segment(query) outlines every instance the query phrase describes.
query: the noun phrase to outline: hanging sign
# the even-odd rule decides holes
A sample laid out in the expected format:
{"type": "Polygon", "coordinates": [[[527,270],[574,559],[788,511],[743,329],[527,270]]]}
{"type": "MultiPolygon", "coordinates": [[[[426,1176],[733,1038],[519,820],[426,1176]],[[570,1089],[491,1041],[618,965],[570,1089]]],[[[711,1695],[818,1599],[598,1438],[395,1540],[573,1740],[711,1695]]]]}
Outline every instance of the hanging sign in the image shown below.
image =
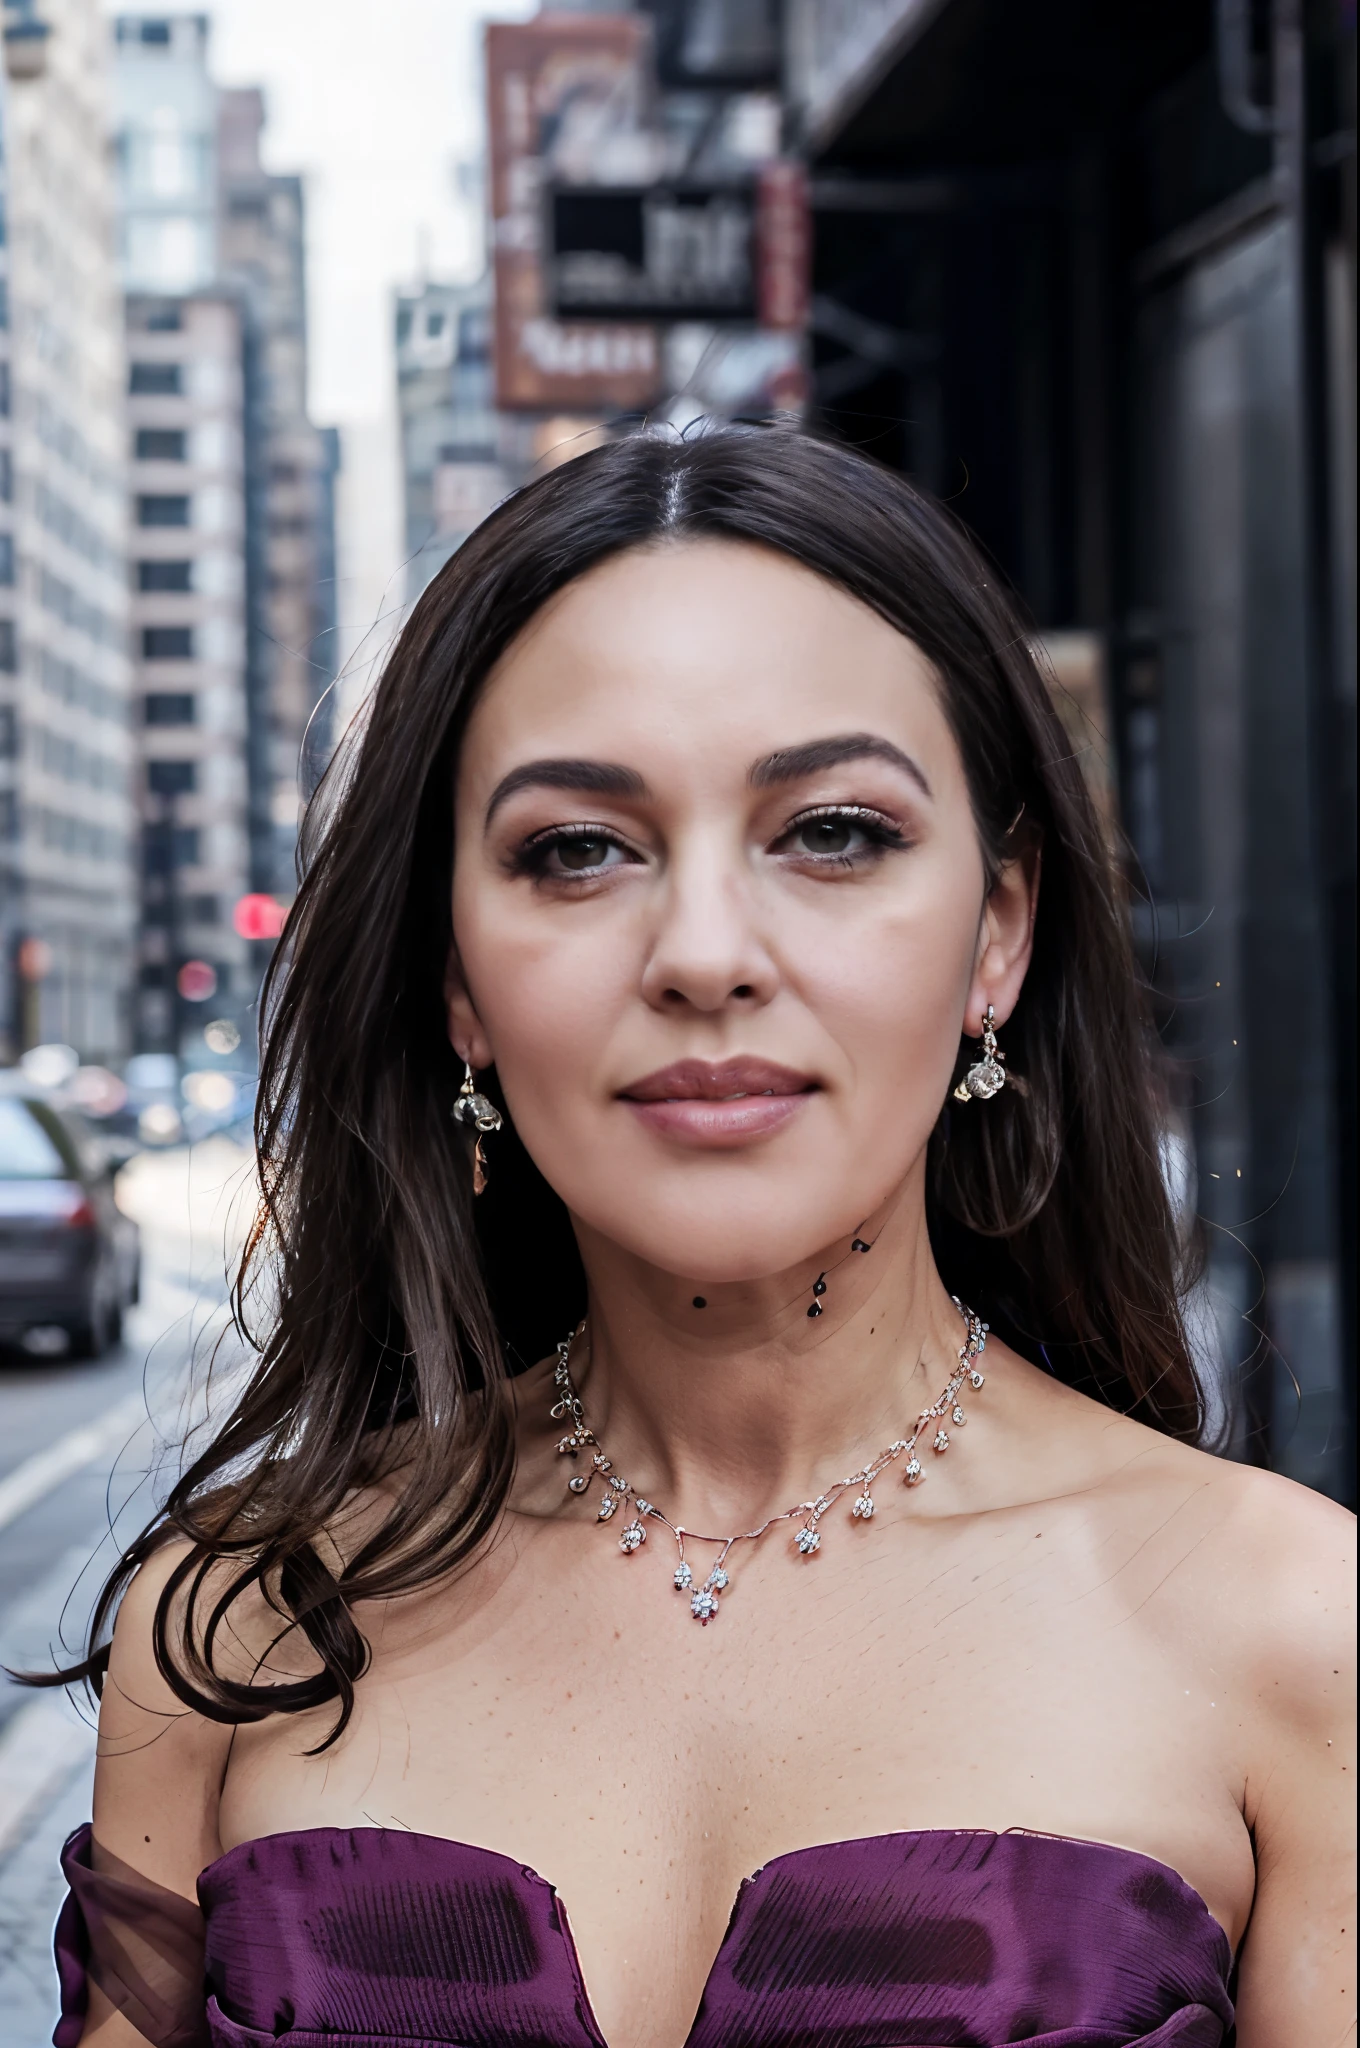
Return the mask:
{"type": "Polygon", "coordinates": [[[547,15],[522,23],[489,25],[486,32],[492,254],[495,292],[495,377],[497,406],[513,410],[615,411],[645,406],[657,392],[661,371],[656,330],[635,320],[559,321],[549,301],[544,270],[544,186],[555,177],[585,183],[647,180],[655,141],[642,121],[650,23],[642,15],[547,15]]]}

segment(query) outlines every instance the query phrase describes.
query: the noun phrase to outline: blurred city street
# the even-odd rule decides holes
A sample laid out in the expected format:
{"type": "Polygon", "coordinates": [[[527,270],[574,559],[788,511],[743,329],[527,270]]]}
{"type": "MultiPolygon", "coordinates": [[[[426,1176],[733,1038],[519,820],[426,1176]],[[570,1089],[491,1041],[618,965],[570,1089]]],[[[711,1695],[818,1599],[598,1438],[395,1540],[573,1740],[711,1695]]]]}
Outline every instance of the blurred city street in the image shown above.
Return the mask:
{"type": "Polygon", "coordinates": [[[1185,1302],[1219,1450],[1354,1504],[1356,1461],[1355,673],[1356,669],[1356,8],[1346,0],[664,0],[264,0],[198,0],[193,9],[96,0],[4,0],[0,21],[0,2048],[36,2048],[52,2034],[59,1843],[91,1807],[92,1709],[2,1675],[75,1656],[101,1578],[165,1493],[189,1431],[222,1412],[240,1360],[228,1284],[252,1206],[250,1130],[274,962],[285,968],[299,883],[328,829],[388,654],[409,621],[439,615],[438,579],[472,534],[556,466],[614,439],[686,437],[742,422],[853,446],[950,508],[1015,598],[1059,720],[1105,830],[1164,1072],[1162,1164],[1186,1236],[1203,1237],[1206,1271],[1185,1302]]]}
{"type": "MultiPolygon", "coordinates": [[[[100,1581],[115,1556],[113,1529],[125,1541],[150,1513],[152,1475],[172,1461],[187,1426],[203,1413],[203,1376],[224,1329],[229,1334],[217,1353],[224,1381],[236,1355],[226,1305],[228,1248],[234,1258],[250,1208],[250,1153],[220,1137],[195,1146],[136,1155],[119,1179],[119,1202],[143,1229],[142,1302],[129,1312],[124,1342],[100,1360],[80,1364],[0,1358],[0,1664],[11,1668],[49,1665],[62,1640],[73,1651],[100,1581]]],[[[91,1708],[57,1692],[30,1692],[0,1675],[0,2048],[39,2048],[50,2040],[57,2005],[49,1938],[62,1891],[57,1859],[64,1835],[89,1815],[94,1748],[91,1708]]]]}

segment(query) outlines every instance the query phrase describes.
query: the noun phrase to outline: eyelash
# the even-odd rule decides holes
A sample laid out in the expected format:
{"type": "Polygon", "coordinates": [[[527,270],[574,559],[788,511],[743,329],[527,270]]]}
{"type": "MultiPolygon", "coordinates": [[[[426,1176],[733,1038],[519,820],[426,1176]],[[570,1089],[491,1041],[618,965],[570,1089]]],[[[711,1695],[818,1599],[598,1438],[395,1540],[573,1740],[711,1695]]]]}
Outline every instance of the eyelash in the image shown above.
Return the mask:
{"type": "Polygon", "coordinates": [[[856,850],[833,854],[803,854],[803,859],[820,867],[832,866],[850,868],[876,862],[887,852],[906,850],[909,844],[900,826],[884,814],[866,807],[853,805],[827,805],[813,807],[798,814],[791,820],[774,844],[778,846],[803,827],[817,821],[845,821],[864,834],[868,843],[856,850]]]}
{"type": "MultiPolygon", "coordinates": [[[[802,811],[789,821],[771,845],[777,849],[802,828],[817,821],[844,821],[863,834],[868,844],[834,854],[803,852],[801,862],[819,868],[849,869],[878,862],[886,852],[906,850],[910,844],[897,823],[883,813],[856,805],[825,805],[802,811]]],[[[597,878],[605,870],[598,868],[548,875],[547,864],[554,848],[566,842],[585,840],[600,841],[629,853],[631,849],[618,833],[608,827],[582,821],[543,829],[526,840],[512,853],[510,864],[512,873],[574,885],[597,878]]]]}

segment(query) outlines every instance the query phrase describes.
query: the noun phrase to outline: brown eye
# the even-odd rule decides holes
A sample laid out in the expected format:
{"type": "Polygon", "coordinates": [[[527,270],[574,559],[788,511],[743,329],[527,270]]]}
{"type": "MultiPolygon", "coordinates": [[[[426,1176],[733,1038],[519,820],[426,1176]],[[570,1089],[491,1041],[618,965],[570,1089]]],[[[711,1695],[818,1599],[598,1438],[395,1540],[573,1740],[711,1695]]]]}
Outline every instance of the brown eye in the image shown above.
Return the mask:
{"type": "Polygon", "coordinates": [[[849,850],[856,827],[846,818],[838,815],[806,819],[797,829],[797,838],[803,850],[816,855],[832,855],[841,854],[849,850]]]}
{"type": "Polygon", "coordinates": [[[575,836],[557,842],[556,851],[558,861],[563,868],[574,871],[579,871],[602,867],[607,860],[611,843],[605,839],[575,836]]]}
{"type": "Polygon", "coordinates": [[[859,805],[815,810],[791,821],[778,845],[784,854],[812,866],[823,865],[828,872],[860,868],[878,861],[889,851],[905,850],[906,843],[900,827],[890,819],[859,805]]]}

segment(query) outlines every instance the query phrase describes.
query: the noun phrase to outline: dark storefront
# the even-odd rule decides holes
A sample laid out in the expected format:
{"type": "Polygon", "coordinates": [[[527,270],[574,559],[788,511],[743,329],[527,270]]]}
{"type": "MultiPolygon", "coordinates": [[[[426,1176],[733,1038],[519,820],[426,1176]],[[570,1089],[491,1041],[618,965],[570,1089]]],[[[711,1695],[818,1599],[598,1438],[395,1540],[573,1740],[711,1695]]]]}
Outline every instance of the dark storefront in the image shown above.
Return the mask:
{"type": "Polygon", "coordinates": [[[1236,1398],[1236,1448],[1342,1497],[1350,1495],[1354,1404],[1354,80],[1354,0],[883,0],[791,0],[792,98],[815,181],[815,397],[824,423],[904,468],[954,505],[1017,585],[1042,633],[1087,662],[1077,690],[1093,729],[1108,725],[1143,955],[1177,1065],[1193,1198],[1207,1225],[1211,1287],[1197,1308],[1203,1345],[1236,1398]]]}

